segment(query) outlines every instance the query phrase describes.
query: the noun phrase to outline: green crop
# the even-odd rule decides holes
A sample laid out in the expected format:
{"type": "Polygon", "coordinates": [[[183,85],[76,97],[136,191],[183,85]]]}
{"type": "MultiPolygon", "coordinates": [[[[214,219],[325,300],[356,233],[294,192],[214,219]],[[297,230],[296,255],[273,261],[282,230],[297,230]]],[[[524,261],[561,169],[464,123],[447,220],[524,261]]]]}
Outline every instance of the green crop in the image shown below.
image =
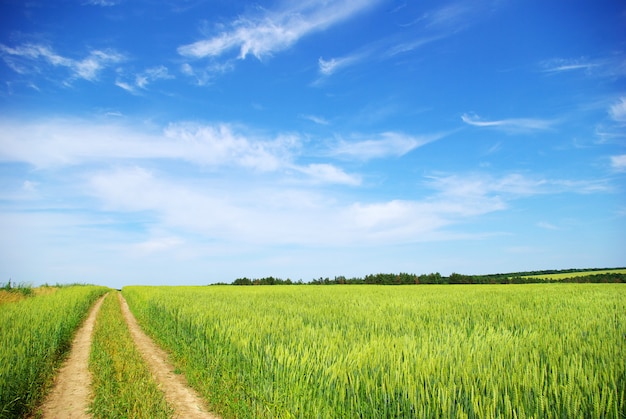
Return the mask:
{"type": "Polygon", "coordinates": [[[19,417],[31,411],[42,399],[55,371],[70,347],[74,333],[86,316],[93,302],[108,290],[104,287],[88,286],[75,286],[58,289],[55,293],[44,294],[19,301],[0,305],[0,418],[10,418],[19,417]]]}
{"type": "Polygon", "coordinates": [[[604,270],[597,270],[574,272],[564,272],[549,274],[526,275],[522,278],[531,278],[559,280],[560,279],[582,277],[590,276],[595,275],[618,274],[626,274],[626,269],[608,269],[604,270]]]}
{"type": "Polygon", "coordinates": [[[626,288],[618,284],[542,284],[532,285],[393,287],[368,286],[350,287],[125,287],[123,293],[143,328],[173,354],[177,366],[214,408],[225,417],[372,418],[438,418],[442,417],[477,418],[573,418],[596,417],[619,418],[626,409],[626,288]]]}

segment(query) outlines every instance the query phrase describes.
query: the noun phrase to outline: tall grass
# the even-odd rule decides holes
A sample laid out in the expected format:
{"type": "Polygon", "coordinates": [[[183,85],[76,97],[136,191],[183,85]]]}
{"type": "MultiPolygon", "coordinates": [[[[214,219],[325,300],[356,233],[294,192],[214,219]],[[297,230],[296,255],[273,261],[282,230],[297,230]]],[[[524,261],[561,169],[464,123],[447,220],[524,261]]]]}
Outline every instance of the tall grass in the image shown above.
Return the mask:
{"type": "Polygon", "coordinates": [[[94,391],[94,397],[90,410],[95,418],[109,418],[113,419],[122,418],[149,419],[168,418],[172,416],[172,410],[168,407],[164,395],[157,385],[144,361],[135,346],[129,330],[121,311],[117,291],[110,293],[106,298],[98,315],[95,326],[89,364],[92,375],[92,384],[94,391]]]}
{"type": "Polygon", "coordinates": [[[88,286],[75,286],[61,289],[54,293],[40,295],[12,303],[0,305],[0,418],[9,418],[20,417],[34,408],[43,398],[46,385],[49,384],[56,368],[60,363],[70,347],[74,333],[87,314],[92,303],[108,289],[104,287],[88,286]]]}
{"type": "Polygon", "coordinates": [[[259,417],[422,418],[456,417],[487,418],[571,418],[596,417],[619,418],[626,409],[626,287],[614,284],[546,284],[513,286],[335,287],[126,287],[122,291],[140,323],[176,357],[175,361],[190,381],[224,417],[251,418],[259,417]]]}

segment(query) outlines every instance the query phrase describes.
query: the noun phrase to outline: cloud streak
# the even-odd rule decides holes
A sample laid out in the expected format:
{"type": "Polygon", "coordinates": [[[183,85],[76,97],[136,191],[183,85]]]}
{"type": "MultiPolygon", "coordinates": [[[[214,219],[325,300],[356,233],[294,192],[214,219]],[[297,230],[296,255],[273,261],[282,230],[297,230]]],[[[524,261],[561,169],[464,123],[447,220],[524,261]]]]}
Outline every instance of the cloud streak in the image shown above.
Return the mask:
{"type": "Polygon", "coordinates": [[[9,47],[0,43],[0,53],[5,63],[15,71],[20,74],[38,73],[44,71],[39,67],[43,64],[68,69],[71,79],[82,79],[93,82],[98,80],[100,72],[111,65],[118,63],[124,60],[124,56],[114,50],[93,50],[85,57],[78,60],[69,58],[58,54],[53,50],[47,46],[40,44],[25,44],[15,47],[9,47]]]}
{"type": "Polygon", "coordinates": [[[412,136],[397,132],[384,132],[375,138],[363,140],[351,141],[342,140],[332,147],[330,153],[334,156],[365,161],[378,158],[399,157],[408,153],[417,148],[434,141],[443,138],[445,134],[436,134],[428,136],[412,136]]]}
{"type": "Polygon", "coordinates": [[[469,125],[484,128],[492,128],[499,129],[510,132],[524,132],[551,129],[558,121],[545,119],[521,118],[516,118],[497,120],[485,120],[474,114],[463,114],[461,117],[462,121],[469,125]]]}
{"type": "Polygon", "coordinates": [[[318,63],[319,72],[322,78],[327,78],[345,68],[373,60],[388,60],[402,54],[408,53],[429,44],[449,37],[469,27],[477,20],[477,16],[482,16],[483,5],[475,5],[469,6],[463,3],[459,2],[428,11],[419,18],[407,24],[400,24],[401,28],[412,28],[409,33],[400,32],[381,40],[369,44],[352,53],[339,57],[335,57],[327,59],[319,58],[318,63]],[[416,36],[414,27],[418,27],[418,33],[416,36]]]}
{"type": "Polygon", "coordinates": [[[181,46],[177,49],[179,54],[186,57],[196,59],[208,57],[218,57],[232,50],[238,50],[237,58],[244,59],[250,54],[259,59],[263,59],[275,53],[289,48],[301,38],[311,33],[322,31],[339,22],[347,19],[378,2],[378,0],[340,0],[331,2],[323,1],[309,0],[281,10],[267,12],[262,15],[238,19],[230,24],[230,28],[212,37],[181,46]]]}
{"type": "Polygon", "coordinates": [[[622,52],[601,56],[593,59],[585,57],[577,58],[556,58],[544,61],[539,64],[541,71],[547,74],[560,74],[577,72],[581,72],[590,77],[619,78],[626,76],[626,58],[622,52]]]}

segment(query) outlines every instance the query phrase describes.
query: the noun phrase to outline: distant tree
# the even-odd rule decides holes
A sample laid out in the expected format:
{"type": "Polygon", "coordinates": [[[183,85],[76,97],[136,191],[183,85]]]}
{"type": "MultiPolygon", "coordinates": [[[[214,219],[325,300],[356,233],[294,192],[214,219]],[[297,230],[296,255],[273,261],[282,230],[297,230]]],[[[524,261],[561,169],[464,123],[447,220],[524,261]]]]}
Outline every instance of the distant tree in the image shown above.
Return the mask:
{"type": "Polygon", "coordinates": [[[244,278],[239,278],[234,281],[233,281],[232,285],[253,285],[253,281],[246,277],[242,277],[244,278]]]}

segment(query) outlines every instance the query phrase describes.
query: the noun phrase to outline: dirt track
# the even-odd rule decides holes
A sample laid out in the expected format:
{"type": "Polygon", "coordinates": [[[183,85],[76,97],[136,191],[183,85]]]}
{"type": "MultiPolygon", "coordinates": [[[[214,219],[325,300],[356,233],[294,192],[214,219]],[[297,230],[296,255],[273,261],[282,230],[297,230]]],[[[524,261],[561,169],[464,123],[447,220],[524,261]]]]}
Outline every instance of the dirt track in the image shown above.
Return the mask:
{"type": "MultiPolygon", "coordinates": [[[[91,377],[88,367],[88,363],[94,326],[97,314],[104,298],[103,296],[95,303],[83,325],[79,328],[73,341],[70,355],[61,368],[54,381],[53,389],[42,406],[41,411],[44,419],[55,419],[64,418],[79,419],[92,418],[87,411],[92,397],[90,389],[91,377]]],[[[174,373],[174,368],[167,359],[167,354],[159,347],[141,330],[122,295],[118,293],[123,315],[128,325],[135,344],[160,386],[165,395],[167,402],[174,410],[174,418],[219,419],[219,416],[209,413],[205,403],[187,384],[184,376],[174,373]]]]}
{"type": "Polygon", "coordinates": [[[152,373],[156,378],[165,394],[166,399],[175,412],[174,417],[179,418],[218,419],[220,417],[209,413],[203,400],[187,384],[184,376],[174,372],[174,368],[167,359],[167,353],[158,346],[142,331],[133,315],[130,311],[126,302],[121,293],[118,293],[122,309],[122,312],[128,325],[132,336],[139,351],[148,365],[152,373]]]}
{"type": "Polygon", "coordinates": [[[74,338],[70,355],[64,363],[55,378],[53,388],[42,407],[43,418],[57,419],[62,418],[70,418],[74,419],[91,417],[87,412],[91,398],[90,388],[91,376],[88,367],[88,363],[92,338],[92,334],[97,314],[105,297],[101,297],[93,306],[86,320],[78,330],[74,338]]]}

